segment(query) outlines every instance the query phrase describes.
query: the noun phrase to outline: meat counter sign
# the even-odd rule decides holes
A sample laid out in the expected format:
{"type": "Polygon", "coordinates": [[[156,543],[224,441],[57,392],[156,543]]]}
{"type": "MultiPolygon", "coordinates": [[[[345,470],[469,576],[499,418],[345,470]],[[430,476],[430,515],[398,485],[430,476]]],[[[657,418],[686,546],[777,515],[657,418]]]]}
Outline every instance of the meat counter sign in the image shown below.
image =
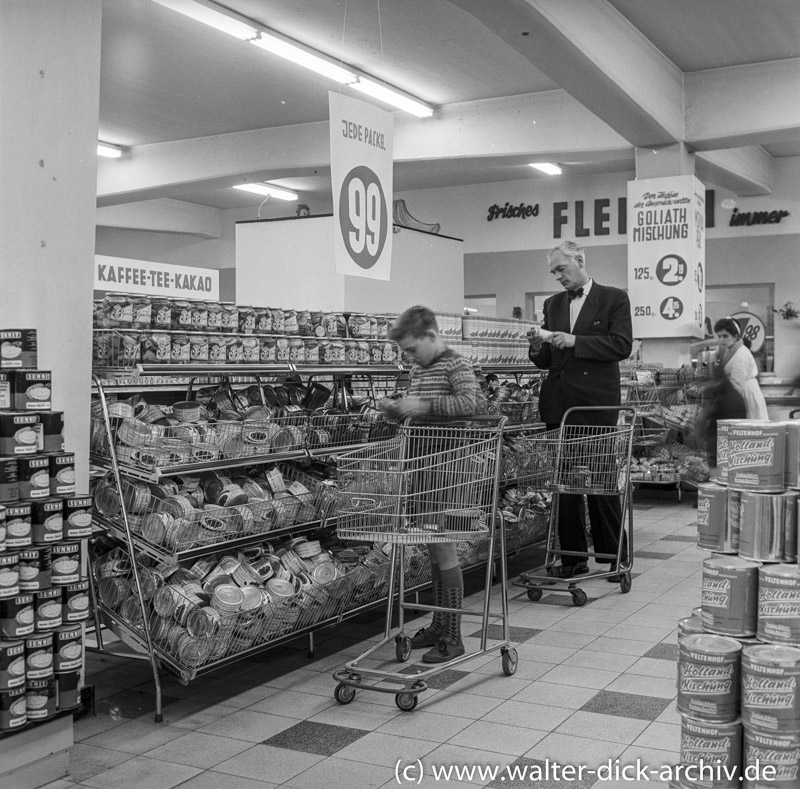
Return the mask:
{"type": "Polygon", "coordinates": [[[392,249],[391,210],[393,192],[393,116],[388,113],[362,101],[330,92],[329,100],[332,191],[334,210],[334,258],[337,273],[389,281],[392,249]]]}
{"type": "Polygon", "coordinates": [[[703,338],[704,334],[705,269],[705,190],[701,182],[692,175],[633,181],[628,183],[627,216],[628,240],[628,290],[631,302],[634,336],[638,338],[683,337],[703,338]]]}

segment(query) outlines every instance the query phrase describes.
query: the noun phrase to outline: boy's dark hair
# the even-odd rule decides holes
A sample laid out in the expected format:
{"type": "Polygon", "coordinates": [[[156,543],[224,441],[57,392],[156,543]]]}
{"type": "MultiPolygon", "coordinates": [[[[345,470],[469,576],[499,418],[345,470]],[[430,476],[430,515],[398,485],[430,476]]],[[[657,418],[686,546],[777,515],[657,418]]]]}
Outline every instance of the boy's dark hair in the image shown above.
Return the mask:
{"type": "Polygon", "coordinates": [[[390,340],[398,342],[407,336],[420,337],[425,335],[428,331],[432,330],[438,333],[439,329],[434,312],[428,308],[420,305],[416,305],[407,309],[394,321],[388,334],[390,340]]]}
{"type": "Polygon", "coordinates": [[[725,331],[733,337],[738,339],[741,335],[741,330],[739,324],[732,318],[727,316],[716,321],[714,325],[714,332],[717,333],[725,331]]]}

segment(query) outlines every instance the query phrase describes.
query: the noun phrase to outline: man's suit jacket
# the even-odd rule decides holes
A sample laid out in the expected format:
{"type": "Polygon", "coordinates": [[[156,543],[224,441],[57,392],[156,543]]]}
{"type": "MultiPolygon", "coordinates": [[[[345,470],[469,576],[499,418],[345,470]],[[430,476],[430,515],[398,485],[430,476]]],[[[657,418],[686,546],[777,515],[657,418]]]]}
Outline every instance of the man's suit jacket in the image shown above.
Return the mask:
{"type": "MultiPolygon", "coordinates": [[[[620,385],[619,362],[629,357],[632,347],[632,324],[629,298],[624,291],[594,282],[585,299],[574,328],[570,331],[569,298],[566,291],[548,298],[544,305],[544,320],[542,328],[577,335],[574,348],[557,349],[545,342],[538,353],[529,352],[529,357],[538,367],[549,371],[541,386],[539,406],[541,418],[546,424],[558,424],[567,409],[578,406],[611,406],[620,404],[620,385]]],[[[612,424],[616,422],[616,417],[608,414],[612,424]]],[[[607,421],[599,415],[599,423],[607,421]]]]}

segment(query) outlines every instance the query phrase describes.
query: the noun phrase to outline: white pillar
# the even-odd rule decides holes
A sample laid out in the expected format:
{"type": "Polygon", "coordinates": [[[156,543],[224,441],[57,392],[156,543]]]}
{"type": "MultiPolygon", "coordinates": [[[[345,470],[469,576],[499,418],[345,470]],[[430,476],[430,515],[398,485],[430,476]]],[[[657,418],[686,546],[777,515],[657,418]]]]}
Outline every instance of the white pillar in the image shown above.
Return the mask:
{"type": "Polygon", "coordinates": [[[65,448],[76,453],[77,491],[88,491],[88,456],[93,270],[96,200],[96,145],[98,128],[102,0],[4,0],[0,4],[0,328],[37,328],[39,345],[39,368],[53,371],[53,409],[65,411],[65,448]]]}

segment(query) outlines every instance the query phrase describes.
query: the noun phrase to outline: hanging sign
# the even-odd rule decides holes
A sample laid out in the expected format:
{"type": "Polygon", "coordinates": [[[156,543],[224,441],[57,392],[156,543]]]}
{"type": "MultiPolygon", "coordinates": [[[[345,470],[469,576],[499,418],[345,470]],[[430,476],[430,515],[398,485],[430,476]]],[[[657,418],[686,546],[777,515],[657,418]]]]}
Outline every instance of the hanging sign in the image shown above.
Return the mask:
{"type": "Polygon", "coordinates": [[[94,289],[120,293],[131,293],[181,298],[219,300],[219,271],[214,269],[196,268],[141,260],[99,255],[95,255],[94,274],[94,289]]]}
{"type": "Polygon", "coordinates": [[[703,338],[704,334],[705,274],[705,187],[695,176],[687,175],[628,182],[627,218],[628,240],[628,291],[631,303],[634,336],[638,338],[685,337],[703,338]]]}
{"type": "Polygon", "coordinates": [[[362,101],[330,92],[329,99],[332,191],[334,214],[334,259],[337,273],[386,280],[390,279],[392,239],[393,164],[393,115],[362,101]]]}

